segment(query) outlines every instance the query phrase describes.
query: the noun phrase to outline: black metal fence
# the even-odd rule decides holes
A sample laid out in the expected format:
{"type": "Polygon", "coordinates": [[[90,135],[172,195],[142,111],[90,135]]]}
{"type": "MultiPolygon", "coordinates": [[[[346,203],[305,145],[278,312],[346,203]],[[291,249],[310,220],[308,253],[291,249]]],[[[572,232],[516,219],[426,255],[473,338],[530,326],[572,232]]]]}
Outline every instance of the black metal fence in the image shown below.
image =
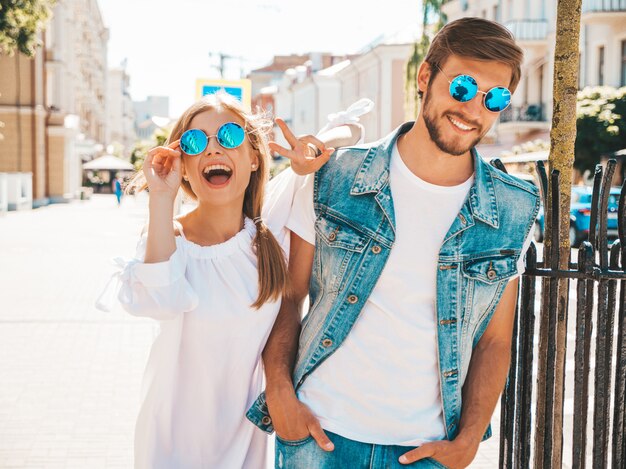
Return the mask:
{"type": "Polygon", "coordinates": [[[516,318],[511,365],[507,385],[502,397],[500,435],[500,468],[553,468],[570,466],[574,469],[589,467],[595,469],[626,467],[626,420],[625,416],[626,370],[626,184],[622,185],[618,213],[618,239],[610,243],[607,234],[608,200],[616,161],[610,160],[605,168],[597,166],[594,179],[589,236],[578,249],[576,262],[572,262],[571,249],[566,269],[560,269],[559,236],[559,174],[554,170],[551,175],[551,205],[547,206],[547,175],[542,163],[538,164],[547,224],[554,220],[556,225],[545,230],[552,235],[540,261],[537,257],[537,246],[531,245],[526,257],[526,271],[521,280],[521,289],[516,318]],[[573,370],[559,364],[557,323],[564,320],[570,335],[574,337],[573,370]],[[570,292],[570,282],[575,282],[575,301],[563,301],[558,289],[564,287],[570,292]],[[564,398],[567,393],[573,401],[573,416],[567,416],[568,424],[564,426],[564,398]],[[542,348],[538,346],[540,336],[545,338],[548,346],[542,348]],[[563,454],[563,447],[571,448],[571,455],[563,454]],[[541,308],[535,308],[540,297],[541,308]]]}

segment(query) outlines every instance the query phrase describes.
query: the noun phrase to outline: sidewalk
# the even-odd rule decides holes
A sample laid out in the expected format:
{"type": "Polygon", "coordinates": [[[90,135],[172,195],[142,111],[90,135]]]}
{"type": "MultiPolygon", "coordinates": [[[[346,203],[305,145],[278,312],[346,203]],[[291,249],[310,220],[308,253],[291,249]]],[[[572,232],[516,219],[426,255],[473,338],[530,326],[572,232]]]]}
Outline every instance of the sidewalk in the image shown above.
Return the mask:
{"type": "MultiPolygon", "coordinates": [[[[115,269],[110,261],[115,256],[131,257],[147,213],[146,196],[126,197],[119,209],[113,196],[98,195],[91,200],[62,205],[54,205],[29,212],[12,212],[0,218],[0,397],[0,468],[57,469],[131,468],[134,423],[139,404],[140,384],[149,349],[157,331],[154,321],[131,317],[116,306],[110,314],[96,310],[93,303],[115,269]]],[[[495,435],[490,441],[483,444],[472,468],[497,468],[498,441],[495,435]]]]}

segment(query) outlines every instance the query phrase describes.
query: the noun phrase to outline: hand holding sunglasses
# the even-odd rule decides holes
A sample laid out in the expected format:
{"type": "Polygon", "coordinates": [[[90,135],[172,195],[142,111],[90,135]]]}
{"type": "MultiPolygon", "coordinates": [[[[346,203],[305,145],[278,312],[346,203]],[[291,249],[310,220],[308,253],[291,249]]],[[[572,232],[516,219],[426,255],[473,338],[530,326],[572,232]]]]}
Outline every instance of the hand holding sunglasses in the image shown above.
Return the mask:
{"type": "Polygon", "coordinates": [[[276,123],[279,127],[285,138],[291,147],[291,149],[287,149],[272,141],[268,143],[272,150],[291,160],[291,166],[294,172],[299,175],[304,175],[312,173],[318,170],[327,162],[332,154],[336,150],[333,148],[326,148],[324,143],[312,135],[306,135],[298,138],[294,135],[286,124],[282,119],[276,118],[276,123]]]}
{"type": "Polygon", "coordinates": [[[500,86],[494,87],[485,92],[478,89],[477,81],[471,76],[466,74],[462,74],[457,76],[451,80],[438,65],[437,68],[444,76],[449,83],[449,92],[451,97],[460,102],[467,102],[471,100],[479,94],[482,94],[482,104],[489,112],[498,113],[509,107],[511,100],[511,92],[505,87],[500,86]]]}
{"type": "Polygon", "coordinates": [[[182,174],[181,162],[180,141],[176,140],[168,145],[156,147],[149,151],[144,161],[142,169],[151,194],[161,193],[169,195],[172,199],[176,197],[180,185],[182,174]]]}

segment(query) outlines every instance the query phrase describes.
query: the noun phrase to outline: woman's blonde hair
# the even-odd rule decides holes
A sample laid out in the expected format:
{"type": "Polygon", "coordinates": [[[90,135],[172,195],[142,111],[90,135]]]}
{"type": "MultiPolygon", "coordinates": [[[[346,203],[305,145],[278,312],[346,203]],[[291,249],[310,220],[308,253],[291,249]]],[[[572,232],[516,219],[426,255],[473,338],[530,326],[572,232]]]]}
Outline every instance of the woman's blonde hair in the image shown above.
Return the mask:
{"type": "MultiPolygon", "coordinates": [[[[237,99],[224,92],[206,96],[189,107],[175,123],[169,137],[164,145],[168,145],[181,137],[184,131],[188,130],[192,119],[199,114],[214,109],[228,110],[241,118],[244,122],[244,128],[252,149],[256,153],[258,164],[256,171],[251,172],[250,181],[244,195],[243,214],[256,222],[256,232],[254,244],[258,265],[258,278],[259,294],[252,306],[258,309],[268,301],[277,301],[287,288],[287,265],[283,251],[264,221],[260,219],[263,205],[265,185],[269,178],[270,150],[268,144],[268,136],[273,127],[272,121],[264,115],[247,112],[237,99]]],[[[146,189],[147,185],[141,169],[128,185],[127,191],[140,191],[146,189]]],[[[197,199],[188,181],[182,179],[181,186],[186,195],[195,200],[197,199]]]]}

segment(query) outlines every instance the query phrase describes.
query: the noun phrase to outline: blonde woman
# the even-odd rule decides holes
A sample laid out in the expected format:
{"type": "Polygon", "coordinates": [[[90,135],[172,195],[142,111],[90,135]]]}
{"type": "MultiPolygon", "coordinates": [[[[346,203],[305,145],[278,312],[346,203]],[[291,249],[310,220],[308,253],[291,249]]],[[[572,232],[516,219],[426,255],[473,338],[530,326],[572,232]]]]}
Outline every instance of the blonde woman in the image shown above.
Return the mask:
{"type": "MultiPolygon", "coordinates": [[[[245,111],[238,102],[223,92],[206,98],[187,109],[176,123],[167,144],[149,151],[141,173],[131,184],[138,189],[149,188],[149,224],[139,243],[135,259],[125,264],[119,276],[121,283],[118,297],[124,308],[132,315],[150,317],[160,321],[161,332],[152,347],[144,378],[143,399],[136,426],[135,443],[135,468],[260,468],[265,466],[267,437],[245,418],[246,411],[263,388],[261,354],[279,309],[281,296],[288,286],[285,253],[289,251],[289,235],[285,227],[298,177],[279,177],[266,197],[270,153],[267,135],[272,126],[271,121],[245,111]],[[198,202],[195,210],[173,220],[174,201],[180,188],[198,202]]],[[[311,135],[297,139],[280,120],[279,125],[291,147],[286,149],[272,143],[273,148],[290,158],[295,171],[303,175],[315,171],[326,162],[333,151],[311,135]],[[312,157],[311,143],[322,153],[316,158],[312,157]]],[[[345,130],[334,134],[346,136],[345,130]]]]}

